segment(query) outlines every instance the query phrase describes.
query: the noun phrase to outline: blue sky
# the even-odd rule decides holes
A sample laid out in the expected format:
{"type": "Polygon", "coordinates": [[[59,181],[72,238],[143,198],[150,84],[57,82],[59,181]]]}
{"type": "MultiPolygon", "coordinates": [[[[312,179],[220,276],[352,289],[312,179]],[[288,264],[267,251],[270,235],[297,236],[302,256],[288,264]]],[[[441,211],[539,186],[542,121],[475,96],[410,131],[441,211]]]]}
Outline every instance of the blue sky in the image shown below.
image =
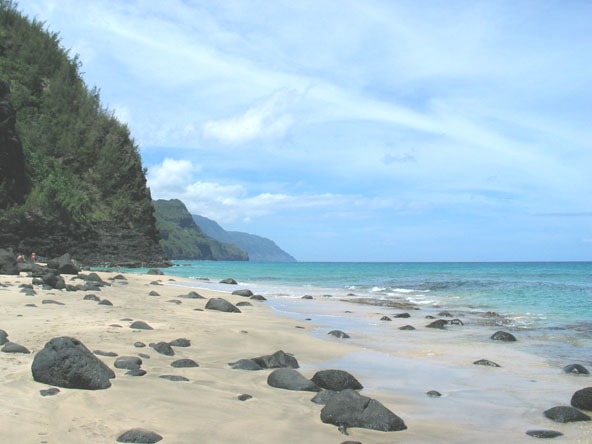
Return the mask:
{"type": "Polygon", "coordinates": [[[281,1],[192,1],[28,0],[18,2],[25,14],[46,21],[52,30],[60,32],[63,44],[81,57],[86,83],[100,87],[103,103],[128,125],[140,148],[154,198],[181,198],[192,213],[213,218],[226,228],[268,236],[299,260],[404,261],[592,260],[592,3],[583,1],[281,1]]]}

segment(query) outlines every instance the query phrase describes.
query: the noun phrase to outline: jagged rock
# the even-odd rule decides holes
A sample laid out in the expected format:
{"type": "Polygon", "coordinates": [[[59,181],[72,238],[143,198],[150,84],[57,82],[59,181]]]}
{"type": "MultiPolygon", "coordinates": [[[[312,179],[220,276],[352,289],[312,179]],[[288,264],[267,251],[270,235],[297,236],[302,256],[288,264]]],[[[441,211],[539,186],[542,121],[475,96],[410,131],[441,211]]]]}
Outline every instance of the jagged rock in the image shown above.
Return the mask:
{"type": "Polygon", "coordinates": [[[236,304],[237,307],[246,306],[252,306],[254,305],[249,302],[245,301],[241,301],[236,304]]]}
{"type": "Polygon", "coordinates": [[[61,391],[57,388],[50,388],[48,389],[44,389],[40,390],[41,397],[42,396],[44,397],[49,396],[53,396],[60,392],[61,391]]]}
{"type": "Polygon", "coordinates": [[[588,387],[579,390],[574,393],[572,397],[570,402],[573,407],[585,410],[592,410],[592,387],[588,387]]]}
{"type": "Polygon", "coordinates": [[[395,318],[410,318],[410,314],[405,312],[406,313],[400,313],[393,316],[395,318]]]}
{"type": "Polygon", "coordinates": [[[446,320],[440,319],[435,321],[434,321],[427,325],[426,324],[426,328],[443,329],[445,329],[445,327],[448,323],[448,321],[446,320]]]}
{"type": "Polygon", "coordinates": [[[190,368],[199,367],[199,366],[196,362],[191,359],[186,358],[184,359],[180,359],[172,362],[170,366],[177,368],[190,368]]]}
{"type": "Polygon", "coordinates": [[[182,347],[189,347],[191,344],[190,340],[189,340],[185,338],[179,338],[174,340],[169,343],[171,346],[182,347]]]}
{"type": "Polygon", "coordinates": [[[169,343],[161,341],[162,342],[157,343],[153,343],[149,344],[150,346],[151,347],[159,353],[165,355],[170,356],[174,356],[175,352],[174,351],[171,347],[169,343]]]}
{"type": "Polygon", "coordinates": [[[253,396],[248,394],[242,394],[238,396],[237,399],[241,401],[245,401],[253,398],[253,396]]]}
{"type": "Polygon", "coordinates": [[[177,375],[162,375],[158,377],[165,379],[176,382],[181,381],[189,381],[189,379],[185,377],[177,375]]]}
{"type": "Polygon", "coordinates": [[[8,335],[5,330],[0,329],[0,345],[4,345],[5,343],[9,342],[8,339],[8,335]]]}
{"type": "Polygon", "coordinates": [[[474,362],[473,363],[474,365],[478,365],[496,367],[501,367],[500,365],[492,361],[484,359],[481,359],[474,362]]]}
{"type": "Polygon", "coordinates": [[[267,382],[270,386],[289,390],[302,391],[311,391],[315,392],[320,391],[320,388],[313,382],[306,378],[296,370],[289,368],[278,368],[269,374],[268,377],[267,382]]]}
{"type": "Polygon", "coordinates": [[[328,334],[338,338],[342,338],[346,339],[351,337],[346,333],[340,330],[333,330],[328,333],[328,334]]]}
{"type": "Polygon", "coordinates": [[[379,319],[382,321],[392,321],[391,318],[388,317],[388,316],[384,316],[379,319]]]}
{"type": "Polygon", "coordinates": [[[60,387],[92,390],[109,388],[112,383],[108,380],[115,377],[114,372],[88,350],[81,342],[76,339],[68,337],[58,337],[50,340],[41,351],[35,355],[31,368],[34,380],[43,383],[60,387]]]}
{"type": "Polygon", "coordinates": [[[410,325],[406,325],[398,328],[400,329],[398,330],[415,330],[415,327],[414,327],[410,325]]]}
{"type": "Polygon", "coordinates": [[[62,256],[49,260],[47,264],[48,268],[56,270],[60,274],[66,274],[77,275],[80,271],[79,267],[75,265],[70,254],[65,252],[62,256]]]}
{"type": "Polygon", "coordinates": [[[236,280],[229,278],[228,278],[220,281],[219,283],[225,284],[236,285],[238,284],[236,280]]]}
{"type": "Polygon", "coordinates": [[[254,295],[252,291],[248,289],[240,289],[232,292],[232,295],[236,295],[246,297],[250,297],[254,295]]]}
{"type": "Polygon", "coordinates": [[[123,356],[117,358],[114,364],[115,367],[121,369],[134,370],[140,368],[142,364],[142,360],[138,357],[134,356],[123,356]]]}
{"type": "Polygon", "coordinates": [[[349,427],[358,427],[382,431],[399,431],[407,428],[403,420],[396,415],[377,401],[361,395],[356,391],[347,389],[335,394],[327,403],[321,411],[321,420],[322,422],[336,425],[344,430],[349,427]]]}
{"type": "Polygon", "coordinates": [[[321,388],[336,391],[340,391],[348,389],[358,390],[364,388],[357,379],[347,372],[342,370],[336,370],[333,369],[329,370],[324,370],[316,372],[311,380],[321,388]]]}
{"type": "Polygon", "coordinates": [[[206,304],[205,308],[210,310],[214,310],[218,311],[225,312],[241,313],[240,309],[235,306],[229,302],[222,298],[210,298],[206,304]]]}
{"type": "Polygon", "coordinates": [[[427,392],[426,391],[426,396],[434,398],[443,396],[438,391],[432,390],[427,392]]]}
{"type": "Polygon", "coordinates": [[[263,368],[289,368],[296,369],[300,367],[296,359],[291,355],[280,350],[270,355],[266,355],[256,358],[252,358],[256,363],[263,368]]]}
{"type": "Polygon", "coordinates": [[[584,421],[589,421],[591,418],[587,415],[581,412],[574,407],[566,406],[557,406],[552,408],[545,411],[544,416],[554,421],[562,423],[584,421]]]}
{"type": "Polygon", "coordinates": [[[100,300],[96,295],[92,294],[88,294],[83,297],[83,300],[89,300],[99,302],[100,300]]]}
{"type": "Polygon", "coordinates": [[[495,340],[507,342],[515,342],[516,340],[515,336],[510,333],[502,331],[496,331],[491,337],[492,340],[495,340]]]}
{"type": "Polygon", "coordinates": [[[338,392],[331,390],[322,390],[314,396],[311,400],[314,403],[322,405],[324,405],[338,392]]]}
{"type": "Polygon", "coordinates": [[[263,296],[261,295],[254,295],[250,297],[251,300],[264,301],[268,300],[263,296]]]}
{"type": "Polygon", "coordinates": [[[164,275],[164,274],[160,269],[156,269],[152,268],[154,269],[149,269],[147,272],[147,274],[152,275],[164,275]]]}
{"type": "Polygon", "coordinates": [[[130,328],[134,329],[149,330],[153,330],[153,329],[150,325],[143,321],[134,321],[130,326],[130,328]]]}
{"type": "Polygon", "coordinates": [[[540,438],[547,439],[554,438],[559,436],[563,436],[563,433],[557,431],[549,430],[530,430],[525,433],[528,435],[536,438],[540,438]]]}
{"type": "Polygon", "coordinates": [[[148,430],[140,428],[134,428],[124,433],[117,438],[117,442],[124,443],[130,443],[153,444],[160,441],[164,438],[160,435],[148,430]]]}
{"type": "Polygon", "coordinates": [[[588,375],[589,371],[583,366],[579,364],[569,364],[562,369],[566,373],[576,374],[581,375],[588,375]]]}
{"type": "Polygon", "coordinates": [[[30,354],[30,351],[25,347],[21,345],[14,343],[10,342],[6,342],[1,350],[1,351],[5,353],[15,353],[30,354]]]}

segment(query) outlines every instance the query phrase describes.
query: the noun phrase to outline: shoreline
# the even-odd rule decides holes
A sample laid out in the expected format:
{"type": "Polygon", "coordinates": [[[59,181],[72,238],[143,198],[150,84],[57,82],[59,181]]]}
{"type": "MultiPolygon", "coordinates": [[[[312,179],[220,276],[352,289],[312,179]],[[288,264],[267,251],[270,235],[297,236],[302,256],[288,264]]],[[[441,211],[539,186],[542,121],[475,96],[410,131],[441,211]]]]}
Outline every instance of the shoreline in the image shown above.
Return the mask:
{"type": "MultiPolygon", "coordinates": [[[[167,443],[192,441],[197,434],[202,442],[325,442],[360,441],[366,444],[397,441],[418,443],[445,442],[495,442],[504,439],[514,442],[532,442],[525,430],[535,428],[550,428],[566,433],[556,442],[589,442],[590,423],[557,424],[543,417],[542,411],[555,405],[567,405],[572,392],[589,384],[589,377],[562,374],[560,369],[552,369],[548,363],[512,349],[512,344],[488,344],[462,338],[468,330],[434,331],[418,328],[426,324],[423,314],[398,321],[417,324],[417,331],[395,331],[395,322],[379,322],[376,311],[393,314],[383,307],[357,305],[332,298],[310,300],[275,298],[263,303],[255,301],[240,314],[202,311],[205,300],[178,299],[186,285],[197,287],[204,282],[176,277],[126,274],[127,281],[108,280],[117,272],[97,272],[112,287],[105,287],[97,296],[110,299],[114,307],[100,307],[81,298],[87,291],[38,290],[36,297],[19,294],[18,283],[30,283],[30,277],[0,276],[0,282],[13,282],[13,286],[0,288],[2,326],[12,340],[31,349],[32,355],[2,355],[3,385],[16,406],[0,408],[7,425],[0,435],[12,442],[103,442],[113,440],[128,427],[147,427],[164,436],[167,443]],[[319,414],[321,407],[309,401],[314,394],[276,389],[266,385],[267,371],[250,372],[230,369],[227,362],[273,353],[279,349],[293,353],[300,363],[301,373],[310,378],[317,369],[340,368],[353,374],[366,388],[361,392],[383,403],[406,422],[408,431],[387,433],[352,427],[349,438],[340,434],[335,426],[321,423],[319,414]],[[38,391],[48,387],[31,380],[30,361],[50,338],[62,335],[78,337],[90,350],[103,349],[123,355],[151,354],[142,364],[149,374],[140,378],[126,376],[119,370],[111,388],[94,392],[64,388],[57,396],[41,398],[38,391]],[[179,337],[191,339],[192,347],[178,350],[178,356],[195,359],[200,367],[193,369],[172,369],[168,359],[148,347],[134,348],[134,341],[169,341],[179,337]],[[325,332],[337,322],[353,332],[351,340],[328,339],[325,332]],[[501,369],[479,368],[470,363],[477,351],[480,358],[504,361],[501,369]],[[146,321],[156,329],[150,332],[130,330],[126,318],[146,321]],[[184,374],[190,382],[159,381],[158,374],[184,374]],[[440,390],[444,396],[435,400],[424,395],[429,390],[440,390]],[[41,300],[50,297],[67,305],[41,304],[41,300]],[[235,398],[243,392],[255,397],[242,403],[235,398]],[[146,296],[151,289],[162,294],[158,297],[146,296]],[[160,278],[165,285],[149,285],[160,278]],[[537,396],[522,396],[535,391],[537,396]],[[181,304],[167,302],[176,298],[181,304]],[[33,302],[38,307],[24,307],[33,302]]],[[[214,290],[197,290],[206,297],[222,297],[234,303],[247,299],[214,290]]],[[[115,358],[100,358],[111,367],[115,358]]]]}

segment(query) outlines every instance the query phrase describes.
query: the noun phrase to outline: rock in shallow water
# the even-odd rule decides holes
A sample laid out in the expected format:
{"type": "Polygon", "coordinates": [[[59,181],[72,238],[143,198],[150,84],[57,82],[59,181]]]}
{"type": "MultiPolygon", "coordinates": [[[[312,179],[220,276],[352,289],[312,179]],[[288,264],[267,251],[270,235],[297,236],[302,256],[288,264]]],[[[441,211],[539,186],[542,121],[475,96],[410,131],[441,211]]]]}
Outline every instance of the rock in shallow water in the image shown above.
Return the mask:
{"type": "Polygon", "coordinates": [[[117,442],[124,443],[151,444],[161,441],[163,438],[162,436],[148,430],[140,428],[134,428],[124,433],[117,438],[117,442]]]}
{"type": "Polygon", "coordinates": [[[231,278],[227,278],[220,281],[218,282],[224,284],[237,285],[237,281],[231,278]]]}
{"type": "Polygon", "coordinates": [[[566,373],[582,375],[588,375],[589,371],[583,366],[579,364],[569,364],[562,369],[566,373]]]}
{"type": "Polygon", "coordinates": [[[431,390],[425,393],[429,397],[435,398],[443,396],[439,392],[434,390],[431,390]]]}
{"type": "Polygon", "coordinates": [[[575,408],[568,406],[557,406],[552,408],[545,411],[544,416],[554,421],[562,423],[584,421],[589,421],[591,418],[587,415],[581,412],[575,408]]]}
{"type": "Polygon", "coordinates": [[[472,363],[475,365],[487,366],[496,367],[501,367],[500,365],[492,361],[484,359],[481,359],[474,362],[472,363]]]}
{"type": "Polygon", "coordinates": [[[328,333],[328,334],[338,338],[350,338],[350,336],[346,333],[340,330],[333,330],[328,333]]]}
{"type": "Polygon", "coordinates": [[[384,316],[379,319],[382,321],[392,321],[391,318],[388,317],[388,316],[384,316]]]}
{"type": "Polygon", "coordinates": [[[321,411],[321,422],[333,424],[344,429],[350,427],[358,427],[382,431],[399,431],[407,428],[403,420],[396,415],[377,401],[361,395],[355,391],[350,389],[339,392],[330,399],[321,411]]]}
{"type": "Polygon", "coordinates": [[[427,325],[426,324],[426,328],[443,329],[445,329],[445,327],[448,323],[448,321],[446,320],[440,319],[435,321],[434,321],[427,325]]]}
{"type": "Polygon", "coordinates": [[[88,350],[81,342],[74,338],[66,337],[57,337],[49,341],[42,350],[35,355],[31,368],[34,380],[38,382],[65,388],[86,389],[90,390],[105,389],[111,386],[109,379],[115,377],[114,372],[88,350]]]}
{"type": "Polygon", "coordinates": [[[415,327],[414,327],[410,325],[406,325],[398,328],[400,329],[398,330],[415,330],[415,327]]]}
{"type": "Polygon", "coordinates": [[[588,387],[579,390],[574,393],[571,399],[571,405],[576,408],[587,410],[592,410],[592,387],[588,387]]]}
{"type": "Polygon", "coordinates": [[[296,370],[289,368],[279,368],[270,373],[267,380],[268,385],[278,388],[299,391],[314,391],[312,392],[320,391],[320,388],[313,382],[306,378],[296,370]]]}
{"type": "Polygon", "coordinates": [[[346,371],[330,369],[331,370],[324,370],[316,372],[311,380],[317,385],[322,388],[335,391],[341,391],[346,389],[361,390],[363,387],[358,380],[346,371]]]}
{"type": "Polygon", "coordinates": [[[563,434],[559,432],[551,430],[530,430],[525,433],[528,435],[537,438],[541,438],[545,439],[554,438],[559,436],[563,436],[563,434]]]}
{"type": "Polygon", "coordinates": [[[497,331],[492,335],[490,339],[495,340],[506,342],[515,342],[516,340],[515,336],[510,333],[503,331],[497,331]]]}

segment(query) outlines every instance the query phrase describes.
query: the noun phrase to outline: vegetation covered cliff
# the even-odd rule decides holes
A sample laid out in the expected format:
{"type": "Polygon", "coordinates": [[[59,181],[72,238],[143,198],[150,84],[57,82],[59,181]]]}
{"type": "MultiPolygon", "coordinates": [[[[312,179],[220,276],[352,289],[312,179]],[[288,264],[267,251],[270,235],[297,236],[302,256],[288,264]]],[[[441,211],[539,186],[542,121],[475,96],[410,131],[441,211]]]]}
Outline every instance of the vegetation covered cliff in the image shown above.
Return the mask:
{"type": "Polygon", "coordinates": [[[164,259],[159,244],[151,200],[137,146],[126,127],[101,105],[98,90],[88,88],[81,77],[79,61],[60,45],[58,34],[47,30],[43,24],[22,15],[12,1],[0,0],[0,148],[0,247],[10,247],[25,254],[35,250],[39,256],[56,256],[68,251],[84,263],[159,263],[164,259]]]}
{"type": "Polygon", "coordinates": [[[196,224],[184,204],[180,200],[174,199],[170,200],[154,200],[155,214],[161,239],[160,243],[165,253],[169,258],[174,259],[214,260],[243,261],[249,260],[248,254],[235,246],[215,240],[205,235],[196,224]]]}
{"type": "Polygon", "coordinates": [[[219,241],[228,243],[234,245],[247,252],[249,256],[249,260],[255,262],[296,262],[296,259],[283,250],[274,242],[267,238],[247,233],[235,231],[226,231],[215,221],[199,215],[193,215],[193,221],[200,227],[204,234],[219,241]]]}

